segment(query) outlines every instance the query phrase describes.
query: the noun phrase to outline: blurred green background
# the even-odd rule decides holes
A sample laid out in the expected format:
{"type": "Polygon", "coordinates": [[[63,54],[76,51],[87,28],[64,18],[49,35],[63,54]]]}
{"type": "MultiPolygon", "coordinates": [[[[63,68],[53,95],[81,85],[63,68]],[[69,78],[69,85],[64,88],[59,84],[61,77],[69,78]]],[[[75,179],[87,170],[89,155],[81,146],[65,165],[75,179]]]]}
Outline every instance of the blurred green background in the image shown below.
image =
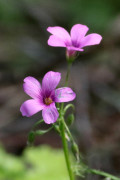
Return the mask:
{"type": "Polygon", "coordinates": [[[1,156],[0,167],[0,178],[1,180],[5,179],[14,180],[22,180],[20,179],[27,180],[37,180],[41,179],[50,180],[56,180],[56,178],[59,180],[69,180],[65,164],[64,155],[61,150],[55,150],[51,148],[46,146],[41,146],[43,147],[31,148],[27,148],[23,154],[21,158],[8,154],[1,148],[0,151],[1,156]]]}
{"type": "MultiPolygon", "coordinates": [[[[49,33],[45,30],[50,26],[61,26],[65,28],[69,31],[73,25],[78,23],[87,25],[90,28],[89,33],[97,33],[103,36],[102,43],[98,46],[86,47],[84,52],[81,52],[78,58],[75,62],[71,71],[69,86],[77,93],[77,97],[74,102],[76,106],[76,119],[74,125],[70,128],[74,136],[84,157],[84,161],[91,167],[101,169],[110,173],[120,176],[120,0],[74,0],[5,0],[0,2],[0,142],[4,148],[0,150],[0,180],[13,179],[12,174],[16,174],[16,180],[25,177],[30,179],[29,174],[34,174],[33,169],[29,168],[29,164],[25,166],[26,162],[24,152],[29,153],[26,149],[27,136],[34,123],[41,118],[41,112],[30,118],[22,117],[19,109],[21,104],[28,98],[23,91],[22,84],[25,77],[29,75],[35,77],[41,81],[44,74],[50,70],[57,71],[62,73],[62,78],[60,86],[64,86],[64,81],[66,70],[65,49],[50,47],[47,44],[49,33]],[[3,156],[6,160],[6,165],[4,162],[3,156]],[[10,163],[12,168],[8,170],[10,163]],[[24,170],[28,166],[29,171],[24,170]],[[7,155],[8,152],[14,155],[7,155]],[[20,173],[24,175],[19,177],[20,173]]],[[[48,134],[36,139],[35,146],[45,144],[58,149],[62,147],[60,137],[53,131],[48,134]]],[[[60,167],[56,167],[55,171],[49,169],[49,161],[47,161],[47,151],[45,147],[46,156],[42,155],[44,147],[40,150],[37,146],[33,151],[40,151],[39,153],[43,158],[49,175],[55,172],[59,173],[63,171],[64,177],[67,177],[61,155],[56,161],[60,161],[60,167]]],[[[90,180],[94,178],[94,180],[99,180],[101,177],[88,175],[86,179],[90,180]]],[[[36,173],[36,177],[32,177],[36,180],[40,177],[41,171],[36,173]]],[[[37,154],[31,151],[31,154],[35,159],[37,154]]],[[[44,124],[40,128],[47,128],[48,126],[44,124]]],[[[47,180],[47,175],[41,179],[47,180]]],[[[37,165],[41,166],[40,160],[37,165]]],[[[30,165],[30,167],[35,165],[30,165]]],[[[56,156],[57,149],[55,155],[56,156]]]]}

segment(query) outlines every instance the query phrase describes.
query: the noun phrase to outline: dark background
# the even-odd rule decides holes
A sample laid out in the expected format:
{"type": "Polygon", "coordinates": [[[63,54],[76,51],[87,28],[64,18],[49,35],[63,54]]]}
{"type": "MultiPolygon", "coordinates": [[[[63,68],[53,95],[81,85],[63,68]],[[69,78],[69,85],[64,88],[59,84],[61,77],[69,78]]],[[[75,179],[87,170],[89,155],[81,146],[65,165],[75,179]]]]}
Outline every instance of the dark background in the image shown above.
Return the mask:
{"type": "MultiPolygon", "coordinates": [[[[22,117],[19,108],[24,101],[29,98],[23,91],[22,86],[24,78],[29,75],[41,80],[45,73],[50,70],[57,71],[62,73],[62,78],[60,86],[63,86],[65,77],[67,64],[65,58],[65,49],[50,47],[47,44],[49,34],[46,30],[48,26],[60,26],[65,28],[69,31],[74,24],[85,24],[90,28],[89,33],[97,33],[103,35],[103,40],[99,46],[86,47],[84,52],[81,52],[74,64],[70,74],[69,85],[77,93],[77,97],[75,101],[76,109],[75,113],[76,117],[75,123],[71,129],[87,162],[90,167],[98,168],[113,174],[120,176],[120,0],[104,0],[99,1],[95,0],[15,0],[5,0],[0,2],[0,141],[8,152],[14,153],[20,155],[26,146],[27,135],[35,122],[41,118],[41,112],[30,118],[22,117]]],[[[61,142],[59,137],[54,131],[47,135],[37,138],[35,144],[48,144],[54,147],[61,147],[61,142]]],[[[95,175],[93,179],[99,179],[95,175]]],[[[44,124],[42,128],[47,127],[44,124]]],[[[92,179],[93,177],[88,177],[88,179],[92,179]]]]}

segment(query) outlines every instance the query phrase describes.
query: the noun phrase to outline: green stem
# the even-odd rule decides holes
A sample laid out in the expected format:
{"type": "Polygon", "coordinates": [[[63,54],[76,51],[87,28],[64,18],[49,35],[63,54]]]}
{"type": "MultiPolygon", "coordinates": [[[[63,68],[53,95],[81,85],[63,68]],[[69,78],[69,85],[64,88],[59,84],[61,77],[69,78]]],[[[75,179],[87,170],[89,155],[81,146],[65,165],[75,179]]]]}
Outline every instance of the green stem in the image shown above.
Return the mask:
{"type": "Polygon", "coordinates": [[[73,104],[69,104],[65,106],[64,111],[64,115],[68,109],[71,108],[74,110],[75,108],[73,104]]]}
{"type": "Polygon", "coordinates": [[[69,175],[70,180],[74,180],[74,176],[71,168],[71,165],[69,157],[69,152],[67,143],[65,135],[64,119],[65,118],[62,118],[61,121],[61,132],[63,147],[64,153],[67,167],[69,175]]]}
{"type": "Polygon", "coordinates": [[[33,129],[37,127],[37,126],[43,122],[45,121],[42,119],[38,121],[34,124],[33,129]]]}
{"type": "MultiPolygon", "coordinates": [[[[64,120],[64,116],[63,118],[64,112],[63,113],[64,109],[63,111],[64,107],[64,103],[62,103],[61,106],[61,123],[60,121],[61,125],[61,134],[63,147],[65,158],[68,171],[70,180],[74,180],[74,177],[73,172],[71,168],[71,165],[69,157],[69,152],[67,143],[65,135],[65,131],[64,120]]],[[[69,63],[68,65],[66,77],[65,82],[65,86],[69,85],[68,84],[68,80],[70,72],[70,70],[72,63],[69,63]]]]}
{"type": "Polygon", "coordinates": [[[65,122],[64,120],[64,125],[66,129],[68,134],[71,141],[74,142],[74,140],[68,127],[66,123],[65,122]]]}
{"type": "Polygon", "coordinates": [[[107,178],[110,178],[112,180],[120,180],[120,178],[118,178],[108,173],[101,171],[93,169],[87,169],[87,172],[90,173],[103,176],[107,178]]]}
{"type": "Polygon", "coordinates": [[[80,161],[79,157],[80,159],[80,154],[78,146],[75,142],[71,133],[66,123],[65,122],[64,120],[64,126],[67,132],[72,144],[72,146],[74,146],[75,155],[78,163],[80,161]]]}
{"type": "MultiPolygon", "coordinates": [[[[66,75],[65,84],[66,87],[68,85],[68,81],[70,72],[70,70],[72,63],[68,63],[67,71],[66,75]]],[[[64,107],[64,103],[62,103],[61,106],[61,112],[62,112],[64,107]]]]}
{"type": "Polygon", "coordinates": [[[67,72],[66,76],[65,85],[66,87],[68,84],[68,82],[70,71],[72,63],[68,63],[67,72]]]}

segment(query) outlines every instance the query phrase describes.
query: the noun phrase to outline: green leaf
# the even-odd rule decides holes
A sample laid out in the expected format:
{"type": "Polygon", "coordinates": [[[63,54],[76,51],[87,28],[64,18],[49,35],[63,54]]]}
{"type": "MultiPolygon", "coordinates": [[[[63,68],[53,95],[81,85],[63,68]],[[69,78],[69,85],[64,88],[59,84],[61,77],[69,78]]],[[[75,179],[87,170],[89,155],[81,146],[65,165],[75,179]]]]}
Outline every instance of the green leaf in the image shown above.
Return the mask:
{"type": "Polygon", "coordinates": [[[53,127],[54,126],[50,127],[49,129],[45,130],[39,130],[35,131],[35,135],[42,135],[50,131],[53,127]]]}

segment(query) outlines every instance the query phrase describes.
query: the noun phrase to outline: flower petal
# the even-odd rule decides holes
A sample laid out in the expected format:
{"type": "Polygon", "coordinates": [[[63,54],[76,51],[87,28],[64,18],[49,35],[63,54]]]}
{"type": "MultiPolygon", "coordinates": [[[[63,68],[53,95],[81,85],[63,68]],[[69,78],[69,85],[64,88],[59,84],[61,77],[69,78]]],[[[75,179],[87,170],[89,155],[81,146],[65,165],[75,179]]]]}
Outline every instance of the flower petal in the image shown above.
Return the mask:
{"type": "Polygon", "coordinates": [[[41,89],[41,85],[40,85],[39,81],[38,81],[33,77],[28,76],[28,77],[25,78],[24,81],[23,87],[25,92],[26,92],[26,95],[27,93],[30,97],[35,98],[39,98],[40,96],[41,89]]]}
{"type": "Polygon", "coordinates": [[[57,72],[49,71],[50,72],[46,73],[42,81],[42,89],[44,96],[49,96],[52,92],[57,86],[61,78],[61,73],[57,72]]]}
{"type": "Polygon", "coordinates": [[[83,51],[85,50],[81,48],[77,48],[72,46],[71,47],[67,47],[67,50],[70,51],[83,51]]]}
{"type": "Polygon", "coordinates": [[[66,47],[66,46],[63,40],[62,40],[56,36],[55,35],[51,35],[48,40],[48,45],[56,47],[66,47]]]}
{"type": "Polygon", "coordinates": [[[50,124],[54,123],[55,121],[56,123],[57,118],[58,120],[59,114],[55,106],[55,103],[54,103],[50,104],[50,105],[45,107],[42,112],[43,120],[44,118],[45,123],[50,124]]]}
{"type": "Polygon", "coordinates": [[[45,107],[45,105],[41,103],[36,100],[32,99],[26,101],[21,105],[20,110],[23,116],[29,117],[35,114],[41,110],[45,107]]]}
{"type": "Polygon", "coordinates": [[[47,31],[56,36],[62,40],[67,43],[70,43],[71,41],[70,35],[69,34],[64,28],[57,26],[53,27],[49,27],[48,26],[47,31]]]}
{"type": "Polygon", "coordinates": [[[62,87],[64,88],[59,88],[55,90],[55,102],[66,102],[71,101],[75,99],[76,95],[72,90],[73,89],[66,87],[62,87]]]}
{"type": "Polygon", "coordinates": [[[83,38],[89,29],[86,25],[78,24],[77,24],[73,26],[70,33],[73,46],[78,47],[79,47],[81,39],[83,38]]]}
{"type": "Polygon", "coordinates": [[[95,45],[100,43],[102,39],[102,36],[98,34],[94,33],[90,34],[84,37],[81,41],[81,45],[80,46],[81,48],[85,46],[95,45]]]}

